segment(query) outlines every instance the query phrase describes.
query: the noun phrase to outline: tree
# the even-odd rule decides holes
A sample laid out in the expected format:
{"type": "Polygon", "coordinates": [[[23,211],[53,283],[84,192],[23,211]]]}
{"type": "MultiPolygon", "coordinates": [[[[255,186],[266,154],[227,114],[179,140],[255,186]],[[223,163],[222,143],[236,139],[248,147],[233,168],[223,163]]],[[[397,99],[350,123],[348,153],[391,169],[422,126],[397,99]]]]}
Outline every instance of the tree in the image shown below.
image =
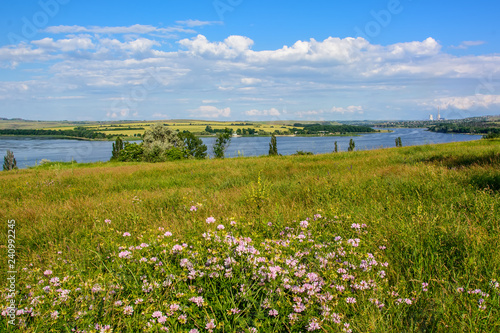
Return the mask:
{"type": "Polygon", "coordinates": [[[231,139],[232,131],[231,129],[225,127],[224,131],[217,134],[217,138],[215,142],[213,147],[213,151],[215,158],[224,158],[225,151],[229,145],[231,139]]]}
{"type": "Polygon", "coordinates": [[[402,147],[402,141],[401,137],[397,137],[395,141],[396,141],[396,147],[402,147]]]}
{"type": "Polygon", "coordinates": [[[6,156],[4,156],[4,160],[3,169],[5,171],[9,171],[15,169],[17,169],[17,164],[16,160],[12,151],[8,150],[6,156]]]}
{"type": "Polygon", "coordinates": [[[338,151],[338,145],[336,140],[334,143],[334,152],[337,153],[338,151]]]}
{"type": "Polygon", "coordinates": [[[117,160],[120,154],[120,151],[123,150],[124,146],[124,144],[120,136],[118,136],[115,142],[116,143],[113,143],[112,155],[111,160],[117,160]]]}
{"type": "Polygon", "coordinates": [[[354,150],[355,148],[355,143],[353,139],[351,138],[349,142],[348,152],[349,150],[349,152],[354,150]]]}
{"type": "Polygon", "coordinates": [[[186,158],[193,157],[198,159],[202,159],[206,158],[207,154],[207,147],[200,138],[196,137],[192,132],[187,131],[178,134],[179,138],[184,141],[185,152],[186,158]]]}
{"type": "Polygon", "coordinates": [[[179,138],[177,134],[167,127],[158,123],[151,126],[144,134],[143,139],[144,157],[146,161],[154,162],[165,161],[170,159],[166,152],[170,149],[177,148],[182,149],[184,146],[184,142],[179,138]]]}
{"type": "Polygon", "coordinates": [[[276,136],[273,133],[271,137],[271,142],[269,144],[269,155],[271,156],[278,155],[277,144],[276,136]]]}

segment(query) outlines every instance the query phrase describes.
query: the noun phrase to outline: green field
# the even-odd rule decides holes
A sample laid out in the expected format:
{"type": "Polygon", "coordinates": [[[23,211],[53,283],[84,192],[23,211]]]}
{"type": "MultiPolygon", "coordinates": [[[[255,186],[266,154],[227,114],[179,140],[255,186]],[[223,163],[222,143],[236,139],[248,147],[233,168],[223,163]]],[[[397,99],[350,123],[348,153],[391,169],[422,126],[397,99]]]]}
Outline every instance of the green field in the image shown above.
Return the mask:
{"type": "MultiPolygon", "coordinates": [[[[290,156],[195,160],[161,163],[102,163],[88,164],[50,163],[34,168],[0,173],[0,209],[3,254],[0,279],[7,282],[7,248],[15,249],[16,290],[15,303],[21,311],[16,315],[15,326],[8,326],[5,310],[0,331],[23,332],[69,332],[73,329],[88,332],[159,332],[168,328],[170,332],[347,332],[500,332],[500,140],[480,140],[469,142],[307,156],[290,156]],[[15,246],[7,246],[8,230],[15,230],[15,246]]],[[[8,306],[7,288],[1,293],[3,311],[8,306]]]]}

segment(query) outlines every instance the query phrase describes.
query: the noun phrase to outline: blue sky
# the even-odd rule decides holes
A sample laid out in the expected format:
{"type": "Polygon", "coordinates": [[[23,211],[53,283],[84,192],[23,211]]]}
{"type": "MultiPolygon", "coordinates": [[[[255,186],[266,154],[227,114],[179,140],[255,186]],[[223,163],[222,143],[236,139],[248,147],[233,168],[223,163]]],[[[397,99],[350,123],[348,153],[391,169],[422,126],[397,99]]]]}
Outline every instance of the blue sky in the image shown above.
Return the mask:
{"type": "Polygon", "coordinates": [[[45,120],[199,119],[222,120],[286,120],[427,119],[440,108],[442,117],[453,118],[500,114],[500,24],[497,18],[500,6],[497,1],[432,1],[422,0],[348,1],[342,0],[310,1],[212,0],[208,1],[172,0],[127,1],[61,0],[19,1],[3,0],[0,15],[0,117],[45,120]]]}

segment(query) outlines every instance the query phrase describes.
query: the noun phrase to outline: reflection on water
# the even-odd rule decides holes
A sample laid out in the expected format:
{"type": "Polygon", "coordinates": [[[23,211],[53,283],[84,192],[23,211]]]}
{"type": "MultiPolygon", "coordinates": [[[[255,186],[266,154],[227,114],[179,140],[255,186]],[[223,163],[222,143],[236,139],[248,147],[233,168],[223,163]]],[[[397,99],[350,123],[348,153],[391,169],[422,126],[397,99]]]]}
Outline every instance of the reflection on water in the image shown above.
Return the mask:
{"type": "MultiPolygon", "coordinates": [[[[369,134],[353,137],[277,137],[278,152],[283,155],[289,155],[301,150],[311,152],[315,154],[332,152],[334,148],[334,142],[337,140],[339,151],[346,151],[351,138],[355,141],[357,150],[365,150],[395,146],[395,138],[401,137],[403,146],[476,140],[481,138],[482,135],[449,134],[429,132],[424,129],[392,129],[394,133],[379,133],[369,134]]],[[[44,159],[55,161],[70,161],[85,162],[108,161],[111,155],[113,141],[84,141],[60,139],[12,138],[0,138],[0,156],[4,156],[7,149],[12,150],[16,158],[18,167],[23,168],[34,165],[44,159]]],[[[270,137],[243,137],[233,138],[226,152],[226,156],[230,157],[243,156],[256,156],[268,154],[270,137]]],[[[210,152],[216,138],[201,138],[207,146],[210,152]]]]}

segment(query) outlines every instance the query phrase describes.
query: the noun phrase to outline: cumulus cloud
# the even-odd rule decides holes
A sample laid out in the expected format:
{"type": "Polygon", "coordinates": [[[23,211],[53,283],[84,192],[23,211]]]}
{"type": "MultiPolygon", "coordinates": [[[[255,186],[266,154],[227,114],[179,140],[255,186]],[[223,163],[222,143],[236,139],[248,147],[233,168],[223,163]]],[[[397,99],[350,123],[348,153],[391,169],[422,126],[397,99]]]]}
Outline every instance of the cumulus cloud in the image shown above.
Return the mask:
{"type": "Polygon", "coordinates": [[[231,111],[229,107],[223,108],[220,109],[214,106],[206,105],[204,105],[197,108],[198,109],[191,110],[191,116],[193,116],[199,118],[211,118],[228,117],[231,115],[231,111]]]}
{"type": "Polygon", "coordinates": [[[252,109],[244,112],[245,115],[250,116],[280,116],[280,112],[276,108],[272,108],[267,110],[262,110],[252,109]]]}
{"type": "MultiPolygon", "coordinates": [[[[166,44],[158,34],[209,24],[202,21],[177,21],[178,27],[162,28],[146,25],[136,25],[124,27],[101,27],[59,26],[46,28],[44,32],[54,34],[28,43],[0,47],[0,68],[16,68],[23,64],[35,64],[37,72],[22,72],[28,78],[25,83],[34,99],[38,96],[52,96],[51,90],[69,96],[80,94],[105,100],[110,97],[122,96],[122,100],[132,101],[133,106],[127,109],[137,110],[141,101],[156,98],[159,103],[174,103],[181,117],[181,112],[187,112],[197,118],[215,118],[247,116],[279,116],[281,112],[268,106],[281,99],[291,106],[290,113],[299,116],[348,117],[373,112],[373,105],[368,99],[384,104],[379,109],[406,97],[397,107],[419,106],[463,109],[476,107],[487,108],[497,104],[497,97],[491,89],[484,89],[485,96],[470,96],[481,82],[481,78],[500,76],[500,54],[456,56],[446,53],[435,39],[383,45],[373,44],[362,38],[343,38],[329,37],[323,40],[309,39],[269,50],[253,50],[254,41],[246,36],[231,35],[221,41],[212,41],[200,34],[194,37],[180,39],[177,44],[166,44]],[[420,92],[428,90],[428,82],[433,82],[437,92],[442,83],[447,97],[434,96],[422,103],[420,92]],[[365,110],[360,104],[360,100],[371,109],[365,110]],[[236,114],[230,110],[247,110],[236,114]],[[220,103],[229,103],[223,108],[219,107],[220,103]],[[472,92],[462,95],[468,89],[472,92]]],[[[0,99],[5,100],[19,90],[24,97],[19,87],[0,90],[0,99]]],[[[119,107],[108,112],[108,117],[125,117],[119,107]]],[[[479,42],[463,42],[467,46],[479,45],[479,42]]]]}
{"type": "Polygon", "coordinates": [[[91,49],[95,48],[95,46],[90,38],[86,37],[75,37],[77,38],[66,39],[62,39],[54,41],[52,38],[46,38],[39,40],[32,41],[31,43],[37,46],[42,49],[57,50],[63,52],[69,52],[77,50],[84,50],[91,49]]]}

